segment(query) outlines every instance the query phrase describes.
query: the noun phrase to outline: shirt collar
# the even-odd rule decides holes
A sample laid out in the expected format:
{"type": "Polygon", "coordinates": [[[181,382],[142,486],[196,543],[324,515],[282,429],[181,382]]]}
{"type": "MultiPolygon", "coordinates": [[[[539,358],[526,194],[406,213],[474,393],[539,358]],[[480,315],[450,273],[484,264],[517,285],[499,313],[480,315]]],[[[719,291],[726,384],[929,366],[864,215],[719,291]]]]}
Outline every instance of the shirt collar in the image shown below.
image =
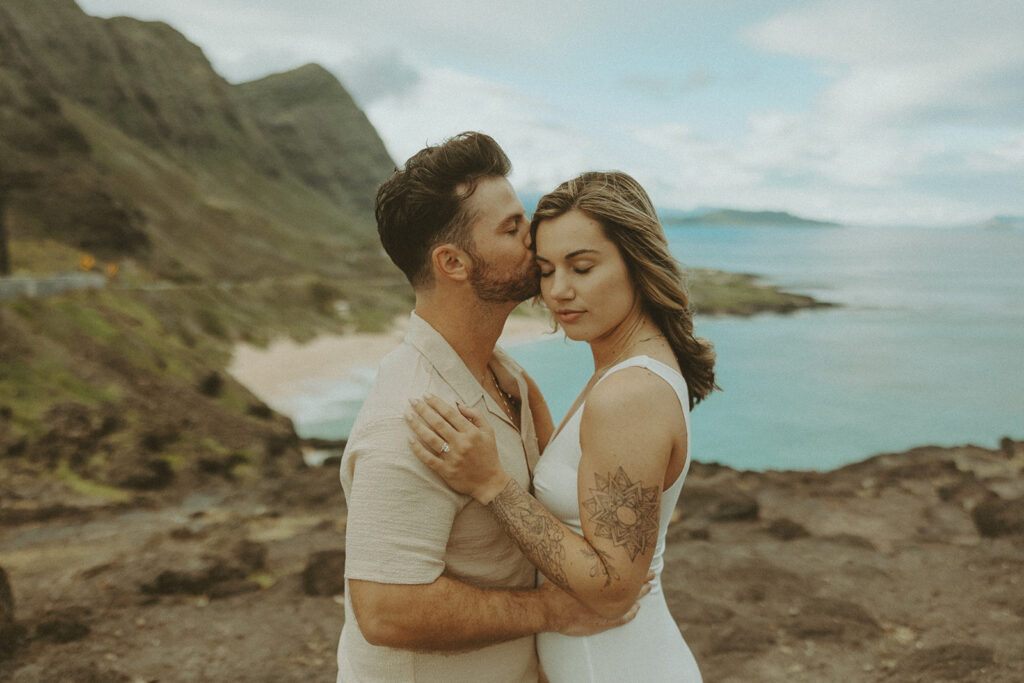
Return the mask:
{"type": "Polygon", "coordinates": [[[482,387],[459,356],[443,336],[427,322],[414,312],[412,312],[405,341],[415,347],[435,368],[443,380],[450,385],[463,401],[471,405],[475,404],[485,393],[482,387]]]}
{"type": "MultiPolygon", "coordinates": [[[[412,311],[405,341],[417,349],[434,367],[440,376],[467,405],[474,405],[483,400],[489,411],[500,419],[512,424],[505,412],[490,396],[469,370],[462,359],[441,334],[426,321],[412,311]]],[[[498,364],[517,381],[524,404],[526,395],[525,386],[518,374],[511,370],[518,366],[503,350],[495,346],[492,362],[498,364]]]]}

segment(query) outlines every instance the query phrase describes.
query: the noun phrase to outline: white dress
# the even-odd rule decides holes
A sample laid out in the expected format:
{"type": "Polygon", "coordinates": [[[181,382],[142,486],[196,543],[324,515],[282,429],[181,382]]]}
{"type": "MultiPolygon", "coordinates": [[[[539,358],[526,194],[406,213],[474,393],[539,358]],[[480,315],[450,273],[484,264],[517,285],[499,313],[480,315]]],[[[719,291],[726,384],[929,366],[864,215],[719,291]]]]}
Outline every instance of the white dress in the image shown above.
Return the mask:
{"type": "MultiPolygon", "coordinates": [[[[537,634],[538,654],[542,668],[552,683],[584,683],[636,681],[650,682],[695,683],[702,680],[697,664],[668,609],[661,585],[666,532],[689,466],[689,455],[683,470],[673,484],[662,494],[657,542],[651,566],[655,573],[652,589],[640,602],[640,608],[634,620],[620,627],[587,637],[574,637],[553,633],[537,634]]],[[[580,443],[580,425],[583,409],[581,404],[546,448],[536,467],[533,481],[536,498],[550,511],[575,532],[582,535],[579,512],[577,471],[582,453],[580,443]]],[[[629,367],[643,367],[665,380],[675,391],[681,405],[687,429],[687,453],[689,453],[689,422],[688,395],[685,380],[675,369],[647,356],[636,356],[613,366],[598,383],[613,372],[629,367]]]]}

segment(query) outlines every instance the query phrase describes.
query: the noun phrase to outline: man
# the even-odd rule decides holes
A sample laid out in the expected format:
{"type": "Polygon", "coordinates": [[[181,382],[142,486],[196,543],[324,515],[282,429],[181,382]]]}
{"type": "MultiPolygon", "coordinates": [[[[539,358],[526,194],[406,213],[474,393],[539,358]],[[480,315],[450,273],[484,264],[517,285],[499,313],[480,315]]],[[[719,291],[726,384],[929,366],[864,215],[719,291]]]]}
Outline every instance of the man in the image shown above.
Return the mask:
{"type": "Polygon", "coordinates": [[[551,417],[533,381],[496,344],[509,312],[520,302],[538,292],[538,273],[530,247],[529,225],[523,207],[507,179],[511,163],[492,138],[478,133],[465,133],[419,152],[380,187],[377,197],[377,226],[385,251],[412,283],[417,302],[404,343],[382,361],[378,376],[355,423],[342,460],[341,478],[347,501],[345,623],[338,648],[339,681],[478,681],[519,683],[539,678],[533,636],[536,632],[591,633],[624,623],[601,619],[549,582],[535,589],[536,572],[484,507],[451,489],[415,457],[408,445],[413,435],[403,419],[412,401],[428,393],[481,410],[493,427],[504,467],[525,487],[529,487],[533,467],[552,430],[551,417]]]}

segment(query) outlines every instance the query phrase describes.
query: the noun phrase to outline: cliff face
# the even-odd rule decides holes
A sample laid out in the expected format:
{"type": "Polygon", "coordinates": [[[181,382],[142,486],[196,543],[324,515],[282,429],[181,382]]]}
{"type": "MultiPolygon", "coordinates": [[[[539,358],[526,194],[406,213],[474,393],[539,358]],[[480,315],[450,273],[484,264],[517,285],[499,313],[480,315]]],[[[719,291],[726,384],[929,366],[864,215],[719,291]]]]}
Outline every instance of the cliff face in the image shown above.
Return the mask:
{"type": "Polygon", "coordinates": [[[53,239],[111,260],[131,258],[158,277],[174,279],[248,279],[258,274],[290,272],[297,267],[337,275],[338,253],[360,247],[372,252],[372,190],[394,167],[378,135],[337,79],[315,65],[235,87],[216,74],[200,49],[168,25],[121,17],[107,20],[87,16],[70,0],[6,0],[0,8],[0,186],[6,190],[11,240],[53,239]]]}
{"type": "MultiPolygon", "coordinates": [[[[275,414],[223,372],[234,342],[259,342],[281,333],[297,337],[370,325],[408,307],[408,290],[380,248],[372,218],[372,193],[394,166],[374,129],[334,76],[314,65],[247,84],[231,85],[213,70],[201,50],[168,25],[123,17],[106,20],[88,16],[71,0],[3,0],[0,4],[0,274],[32,275],[43,282],[55,272],[94,269],[85,276],[108,286],[46,298],[24,297],[0,302],[0,479],[16,470],[27,479],[129,501],[141,491],[187,491],[209,479],[273,477],[302,464],[291,422],[275,414]]],[[[0,509],[19,499],[7,489],[0,491],[0,509]]]]}
{"type": "Polygon", "coordinates": [[[378,184],[392,169],[394,165],[369,121],[335,77],[319,65],[309,64],[293,71],[234,86],[235,96],[259,127],[289,170],[311,187],[323,192],[341,205],[359,214],[372,210],[372,197],[378,184]]]}

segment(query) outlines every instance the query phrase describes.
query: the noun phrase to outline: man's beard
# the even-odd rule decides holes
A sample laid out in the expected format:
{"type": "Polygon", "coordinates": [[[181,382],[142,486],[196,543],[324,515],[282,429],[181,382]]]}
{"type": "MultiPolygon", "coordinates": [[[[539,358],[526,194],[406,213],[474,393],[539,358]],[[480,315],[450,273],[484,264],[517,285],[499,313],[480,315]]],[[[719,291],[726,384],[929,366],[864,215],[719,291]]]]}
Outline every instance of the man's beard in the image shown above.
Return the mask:
{"type": "Polygon", "coordinates": [[[492,303],[511,302],[520,302],[535,296],[539,294],[539,268],[533,261],[528,269],[506,277],[499,277],[494,267],[470,249],[470,255],[473,260],[473,266],[469,280],[477,297],[483,301],[492,303]]]}

